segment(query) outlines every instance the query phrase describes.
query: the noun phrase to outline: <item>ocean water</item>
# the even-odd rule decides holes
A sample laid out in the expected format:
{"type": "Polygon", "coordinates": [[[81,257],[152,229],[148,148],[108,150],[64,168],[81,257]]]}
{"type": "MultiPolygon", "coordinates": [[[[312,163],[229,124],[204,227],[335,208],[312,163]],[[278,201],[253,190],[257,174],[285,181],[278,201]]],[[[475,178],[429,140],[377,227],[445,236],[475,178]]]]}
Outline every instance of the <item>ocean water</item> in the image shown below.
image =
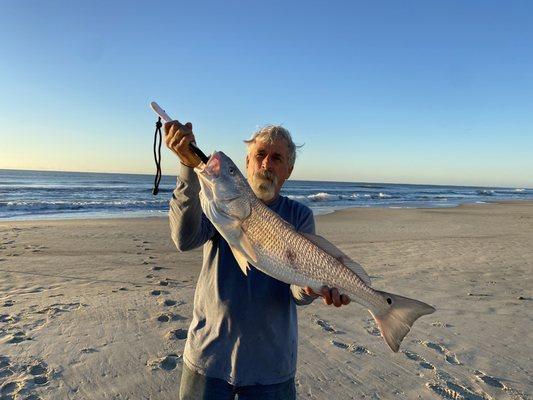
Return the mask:
{"type": "MultiPolygon", "coordinates": [[[[160,186],[160,193],[156,196],[152,196],[153,176],[147,175],[31,171],[7,170],[0,170],[0,220],[17,219],[49,219],[111,217],[130,217],[163,216],[167,214],[169,200],[176,183],[176,177],[163,176],[160,186]]],[[[315,214],[322,214],[345,208],[356,207],[421,208],[452,207],[464,203],[479,203],[502,200],[533,200],[533,189],[517,188],[478,187],[336,182],[301,181],[292,180],[285,183],[282,194],[308,205],[315,214]]]]}

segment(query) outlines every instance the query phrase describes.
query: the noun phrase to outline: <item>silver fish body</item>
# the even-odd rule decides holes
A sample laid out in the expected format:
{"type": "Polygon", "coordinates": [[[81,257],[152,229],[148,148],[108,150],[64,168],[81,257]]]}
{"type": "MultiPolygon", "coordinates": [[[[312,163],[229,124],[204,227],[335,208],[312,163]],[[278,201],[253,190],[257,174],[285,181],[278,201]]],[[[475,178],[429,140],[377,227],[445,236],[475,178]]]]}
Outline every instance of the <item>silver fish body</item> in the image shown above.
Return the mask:
{"type": "Polygon", "coordinates": [[[340,292],[350,295],[360,304],[368,308],[376,308],[372,306],[382,301],[381,297],[375,295],[373,289],[365,284],[361,278],[337,259],[315,244],[307,237],[299,233],[256,198],[252,200],[253,205],[251,214],[242,224],[241,229],[248,238],[254,248],[258,261],[251,260],[253,265],[267,274],[279,280],[303,287],[311,287],[318,292],[323,285],[338,288],[340,292]]]}
{"type": "Polygon", "coordinates": [[[434,308],[422,302],[373,289],[370,285],[370,280],[362,267],[350,259],[325,239],[318,236],[301,234],[265,205],[257,198],[232,160],[222,153],[218,152],[213,154],[205,166],[196,170],[199,177],[202,190],[200,196],[203,211],[230,246],[242,270],[246,273],[249,264],[278,280],[303,287],[309,286],[318,292],[323,285],[338,288],[340,292],[349,295],[351,299],[368,309],[375,319],[384,338],[393,351],[398,351],[401,342],[416,319],[423,315],[435,312],[434,308]]]}

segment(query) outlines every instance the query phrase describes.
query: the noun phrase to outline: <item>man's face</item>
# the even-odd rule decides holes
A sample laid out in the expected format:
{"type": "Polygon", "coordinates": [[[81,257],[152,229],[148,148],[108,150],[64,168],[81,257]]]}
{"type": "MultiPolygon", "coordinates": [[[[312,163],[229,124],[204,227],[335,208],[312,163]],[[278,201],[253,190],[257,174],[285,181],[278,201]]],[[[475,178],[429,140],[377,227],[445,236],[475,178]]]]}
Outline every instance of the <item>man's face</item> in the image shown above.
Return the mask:
{"type": "Polygon", "coordinates": [[[257,141],[250,145],[248,154],[246,158],[247,178],[255,194],[262,200],[267,203],[277,197],[284,183],[289,177],[293,168],[289,166],[288,148],[287,143],[283,138],[278,138],[271,144],[267,142],[257,141]]]}

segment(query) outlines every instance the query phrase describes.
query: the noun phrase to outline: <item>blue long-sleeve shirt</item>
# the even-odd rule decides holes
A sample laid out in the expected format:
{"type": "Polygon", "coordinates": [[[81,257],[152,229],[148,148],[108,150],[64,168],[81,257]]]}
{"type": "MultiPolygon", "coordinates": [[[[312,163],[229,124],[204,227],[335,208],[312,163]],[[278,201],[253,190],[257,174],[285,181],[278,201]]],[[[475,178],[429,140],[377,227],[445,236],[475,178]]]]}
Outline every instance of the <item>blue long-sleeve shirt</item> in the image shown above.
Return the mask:
{"type": "MultiPolygon", "coordinates": [[[[177,186],[173,193],[169,214],[172,239],[181,252],[203,246],[203,264],[195,291],[193,315],[184,351],[184,361],[188,367],[205,376],[222,379],[236,386],[276,384],[294,377],[296,373],[298,328],[297,324],[296,305],[310,304],[314,298],[305,294],[302,288],[281,282],[252,267],[246,277],[236,262],[229,246],[202,212],[199,199],[200,188],[197,176],[192,169],[182,165],[177,186]]],[[[310,208],[283,196],[268,206],[299,231],[313,234],[315,230],[313,215],[310,208]]]]}

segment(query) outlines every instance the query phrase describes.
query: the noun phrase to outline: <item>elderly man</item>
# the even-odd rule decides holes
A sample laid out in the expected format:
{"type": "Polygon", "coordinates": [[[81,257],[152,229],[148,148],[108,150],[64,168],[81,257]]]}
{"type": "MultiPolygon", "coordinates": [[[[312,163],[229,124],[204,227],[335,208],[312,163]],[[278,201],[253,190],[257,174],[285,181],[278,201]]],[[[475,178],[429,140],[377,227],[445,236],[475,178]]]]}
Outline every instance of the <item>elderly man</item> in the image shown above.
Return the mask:
{"type": "MultiPolygon", "coordinates": [[[[194,141],[191,123],[183,125],[176,121],[165,124],[165,143],[181,160],[178,183],[171,200],[169,213],[172,239],[180,251],[187,251],[203,245],[203,263],[195,292],[193,316],[189,330],[183,358],[184,362],[180,391],[180,399],[234,399],[237,394],[240,399],[294,399],[297,346],[297,328],[296,305],[309,305],[317,296],[323,296],[325,304],[333,304],[338,307],[349,303],[350,299],[333,288],[322,287],[322,293],[316,294],[311,289],[292,286],[277,280],[252,267],[247,276],[242,273],[228,245],[202,212],[199,199],[199,181],[193,169],[201,162],[188,145],[194,141]]],[[[301,232],[314,233],[314,221],[311,209],[278,193],[291,174],[296,156],[296,147],[289,132],[281,126],[267,126],[254,134],[247,144],[246,168],[248,180],[255,194],[270,208],[301,232]]]]}

